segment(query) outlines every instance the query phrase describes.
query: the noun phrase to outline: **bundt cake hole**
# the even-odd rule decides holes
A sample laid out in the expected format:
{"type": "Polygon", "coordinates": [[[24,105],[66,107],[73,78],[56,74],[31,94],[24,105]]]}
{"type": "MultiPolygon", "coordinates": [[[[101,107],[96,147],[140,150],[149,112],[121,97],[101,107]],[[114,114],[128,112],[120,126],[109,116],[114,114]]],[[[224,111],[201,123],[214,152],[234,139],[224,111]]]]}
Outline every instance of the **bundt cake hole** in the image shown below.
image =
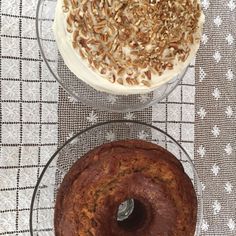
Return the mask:
{"type": "Polygon", "coordinates": [[[135,231],[141,228],[145,223],[145,221],[147,217],[147,213],[145,205],[140,201],[136,199],[127,199],[127,200],[121,203],[118,210],[117,221],[119,227],[126,231],[135,231]],[[122,216],[119,215],[122,214],[122,216]]]}

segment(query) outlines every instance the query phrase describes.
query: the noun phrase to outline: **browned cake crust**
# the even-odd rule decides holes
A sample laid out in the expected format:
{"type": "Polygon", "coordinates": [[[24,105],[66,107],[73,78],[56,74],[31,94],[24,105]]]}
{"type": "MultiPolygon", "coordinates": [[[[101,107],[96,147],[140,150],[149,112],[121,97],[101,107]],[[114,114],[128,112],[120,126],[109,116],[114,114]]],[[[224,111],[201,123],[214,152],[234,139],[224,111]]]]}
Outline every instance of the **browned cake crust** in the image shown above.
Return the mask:
{"type": "Polygon", "coordinates": [[[197,198],[191,181],[188,176],[184,173],[181,163],[170,153],[161,147],[157,145],[147,142],[138,140],[128,140],[109,143],[96,148],[88,153],[77,161],[72,167],[65,177],[61,185],[57,196],[55,212],[55,232],[56,236],[194,236],[197,216],[197,198]],[[117,220],[117,213],[119,205],[124,201],[131,198],[135,200],[135,210],[128,222],[121,224],[117,220]]]}

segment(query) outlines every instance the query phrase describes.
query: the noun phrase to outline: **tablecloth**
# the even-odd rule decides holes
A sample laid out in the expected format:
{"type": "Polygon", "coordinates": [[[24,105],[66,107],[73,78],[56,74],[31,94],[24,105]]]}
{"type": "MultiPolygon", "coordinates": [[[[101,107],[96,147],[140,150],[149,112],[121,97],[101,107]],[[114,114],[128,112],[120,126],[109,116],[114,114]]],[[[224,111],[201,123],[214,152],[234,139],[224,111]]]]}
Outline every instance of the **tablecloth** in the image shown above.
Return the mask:
{"type": "Polygon", "coordinates": [[[57,148],[61,144],[79,130],[97,122],[115,119],[141,120],[159,127],[174,137],[187,151],[194,161],[202,183],[204,206],[204,218],[201,228],[201,235],[236,235],[236,159],[235,155],[236,135],[235,115],[236,93],[235,73],[236,65],[235,57],[236,13],[236,0],[227,0],[217,1],[201,0],[206,18],[204,33],[201,40],[201,47],[196,59],[191,65],[181,83],[167,98],[154,106],[139,112],[120,114],[99,111],[82,104],[74,99],[61,88],[47,69],[38,48],[35,30],[35,15],[37,0],[0,0],[0,75],[1,79],[0,94],[0,198],[0,235],[29,235],[29,210],[32,193],[39,175],[47,161],[57,148]]]}

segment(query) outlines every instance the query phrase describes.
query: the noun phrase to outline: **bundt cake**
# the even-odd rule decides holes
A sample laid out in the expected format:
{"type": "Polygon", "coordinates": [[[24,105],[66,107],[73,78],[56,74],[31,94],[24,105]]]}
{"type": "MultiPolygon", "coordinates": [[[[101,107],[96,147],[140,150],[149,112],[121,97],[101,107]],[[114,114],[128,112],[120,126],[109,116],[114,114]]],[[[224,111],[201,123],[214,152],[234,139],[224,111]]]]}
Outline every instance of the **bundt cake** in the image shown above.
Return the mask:
{"type": "Polygon", "coordinates": [[[58,236],[194,236],[197,218],[197,199],[195,191],[190,178],[186,175],[180,162],[169,152],[163,148],[155,144],[139,140],[125,140],[113,142],[100,146],[89,152],[75,163],[67,173],[58,191],[55,209],[55,235],[58,236]],[[125,220],[117,220],[118,211],[120,204],[131,199],[133,202],[133,211],[125,220]]]}

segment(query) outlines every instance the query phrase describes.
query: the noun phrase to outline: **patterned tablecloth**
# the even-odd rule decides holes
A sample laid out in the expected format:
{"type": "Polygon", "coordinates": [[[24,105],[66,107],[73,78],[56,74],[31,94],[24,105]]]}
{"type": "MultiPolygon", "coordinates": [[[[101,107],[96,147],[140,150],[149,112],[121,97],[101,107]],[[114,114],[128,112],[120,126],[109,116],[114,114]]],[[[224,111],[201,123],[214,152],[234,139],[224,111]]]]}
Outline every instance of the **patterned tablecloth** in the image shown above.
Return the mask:
{"type": "Polygon", "coordinates": [[[152,124],[166,131],[182,144],[194,161],[201,180],[204,197],[204,219],[201,227],[203,235],[236,235],[236,158],[235,154],[236,140],[236,126],[235,122],[236,102],[236,84],[235,80],[236,68],[236,0],[211,1],[202,0],[206,21],[201,47],[195,62],[193,62],[182,82],[168,98],[150,108],[135,113],[117,114],[98,111],[77,102],[61,89],[47,69],[38,49],[35,31],[35,15],[37,0],[0,0],[0,75],[1,79],[0,94],[0,152],[0,235],[29,235],[29,210],[32,193],[38,177],[44,165],[59,145],[72,136],[74,132],[100,121],[118,119],[141,120],[152,124]]]}

